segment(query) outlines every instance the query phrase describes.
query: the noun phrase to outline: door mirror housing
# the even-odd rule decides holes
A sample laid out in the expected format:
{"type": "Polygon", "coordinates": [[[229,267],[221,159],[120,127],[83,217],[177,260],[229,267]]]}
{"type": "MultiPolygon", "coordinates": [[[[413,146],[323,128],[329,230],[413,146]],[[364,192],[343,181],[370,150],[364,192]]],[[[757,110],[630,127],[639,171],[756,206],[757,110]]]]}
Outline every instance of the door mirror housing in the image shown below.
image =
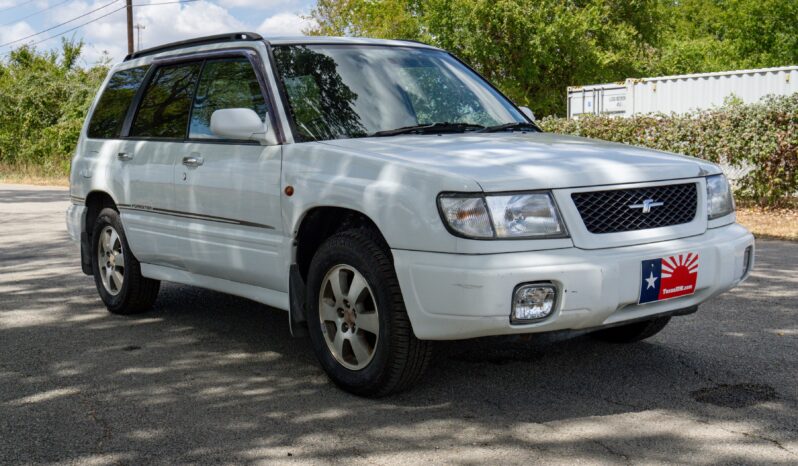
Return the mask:
{"type": "Polygon", "coordinates": [[[527,117],[532,121],[537,121],[533,112],[530,108],[525,106],[520,106],[522,107],[519,107],[523,114],[527,117]]]}
{"type": "MultiPolygon", "coordinates": [[[[211,116],[210,127],[211,131],[214,135],[224,139],[257,141],[265,145],[273,145],[277,143],[274,133],[266,122],[263,122],[256,112],[251,109],[245,108],[228,108],[214,111],[211,116]]],[[[266,120],[268,123],[268,113],[266,120]]]]}

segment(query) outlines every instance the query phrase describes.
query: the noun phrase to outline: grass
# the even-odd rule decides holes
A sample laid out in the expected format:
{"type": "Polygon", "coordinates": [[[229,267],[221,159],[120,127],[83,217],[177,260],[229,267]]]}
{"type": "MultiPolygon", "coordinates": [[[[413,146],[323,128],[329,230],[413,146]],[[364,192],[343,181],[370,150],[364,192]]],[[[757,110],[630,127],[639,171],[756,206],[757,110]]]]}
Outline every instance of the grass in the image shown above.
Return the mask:
{"type": "Polygon", "coordinates": [[[6,165],[0,164],[0,183],[23,184],[46,186],[69,186],[69,180],[68,176],[62,175],[55,175],[48,173],[41,169],[22,167],[13,167],[6,165]]]}
{"type": "Polygon", "coordinates": [[[751,231],[758,238],[780,239],[794,241],[798,241],[798,208],[766,209],[755,207],[738,207],[737,214],[737,221],[751,231]]]}

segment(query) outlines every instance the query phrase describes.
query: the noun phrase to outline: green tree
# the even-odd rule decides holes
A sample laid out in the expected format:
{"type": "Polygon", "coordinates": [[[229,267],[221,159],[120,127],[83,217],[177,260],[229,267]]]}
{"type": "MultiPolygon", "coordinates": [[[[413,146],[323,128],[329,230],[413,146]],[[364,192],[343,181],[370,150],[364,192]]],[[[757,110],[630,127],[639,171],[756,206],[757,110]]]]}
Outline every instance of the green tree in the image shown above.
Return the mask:
{"type": "Polygon", "coordinates": [[[563,111],[565,85],[618,80],[637,73],[658,38],[659,9],[656,0],[595,0],[575,1],[553,0],[382,0],[320,0],[312,15],[318,25],[311,33],[326,35],[350,35],[420,40],[449,50],[461,57],[498,86],[519,104],[532,106],[538,113],[547,114],[563,111]]]}
{"type": "Polygon", "coordinates": [[[653,74],[674,74],[717,71],[736,69],[784,66],[798,63],[798,1],[792,0],[683,0],[663,2],[662,39],[655,55],[644,71],[653,74]]]}
{"type": "Polygon", "coordinates": [[[49,175],[63,175],[68,172],[69,164],[87,110],[96,92],[107,72],[107,67],[101,65],[85,69],[76,65],[83,46],[82,42],[63,40],[61,52],[44,52],[28,47],[22,47],[12,52],[5,63],[0,62],[0,164],[17,169],[34,169],[49,175]]]}
{"type": "Polygon", "coordinates": [[[611,82],[634,77],[787,65],[798,63],[798,0],[378,0],[319,0],[311,15],[317,24],[309,33],[323,35],[344,35],[419,40],[454,52],[495,83],[517,103],[530,106],[539,114],[564,114],[566,86],[611,82]]]}

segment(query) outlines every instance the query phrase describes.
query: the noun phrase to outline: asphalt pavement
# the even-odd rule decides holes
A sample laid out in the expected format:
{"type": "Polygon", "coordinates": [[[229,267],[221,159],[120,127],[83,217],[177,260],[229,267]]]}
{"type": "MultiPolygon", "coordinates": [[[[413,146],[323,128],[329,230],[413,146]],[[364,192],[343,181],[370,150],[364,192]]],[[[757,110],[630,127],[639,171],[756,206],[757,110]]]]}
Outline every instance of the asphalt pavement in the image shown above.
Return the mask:
{"type": "Polygon", "coordinates": [[[285,313],[238,297],[181,285],[163,284],[155,310],[139,316],[125,317],[108,314],[99,299],[92,278],[80,273],[78,247],[69,241],[63,220],[69,194],[63,189],[0,184],[0,464],[244,464],[281,463],[412,464],[649,463],[710,464],[798,464],[798,243],[758,240],[757,265],[750,280],[738,288],[703,305],[697,314],[674,319],[664,331],[647,341],[630,345],[605,344],[586,337],[487,339],[441,343],[423,382],[410,392],[382,400],[359,399],[332,386],[316,362],[307,340],[290,338],[285,313]]]}

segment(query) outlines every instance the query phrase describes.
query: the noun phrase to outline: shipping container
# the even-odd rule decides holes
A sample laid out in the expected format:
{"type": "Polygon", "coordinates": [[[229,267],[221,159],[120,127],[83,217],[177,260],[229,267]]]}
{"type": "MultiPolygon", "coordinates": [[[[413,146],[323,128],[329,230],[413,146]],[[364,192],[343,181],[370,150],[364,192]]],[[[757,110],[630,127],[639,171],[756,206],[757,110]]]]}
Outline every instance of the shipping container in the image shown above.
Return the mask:
{"type": "Polygon", "coordinates": [[[787,95],[798,92],[798,66],[784,67],[644,78],[628,78],[626,82],[568,87],[567,109],[569,118],[575,118],[582,114],[601,114],[623,116],[648,113],[683,113],[695,110],[701,110],[723,105],[728,98],[733,97],[747,103],[753,103],[768,95],[787,95]]]}

